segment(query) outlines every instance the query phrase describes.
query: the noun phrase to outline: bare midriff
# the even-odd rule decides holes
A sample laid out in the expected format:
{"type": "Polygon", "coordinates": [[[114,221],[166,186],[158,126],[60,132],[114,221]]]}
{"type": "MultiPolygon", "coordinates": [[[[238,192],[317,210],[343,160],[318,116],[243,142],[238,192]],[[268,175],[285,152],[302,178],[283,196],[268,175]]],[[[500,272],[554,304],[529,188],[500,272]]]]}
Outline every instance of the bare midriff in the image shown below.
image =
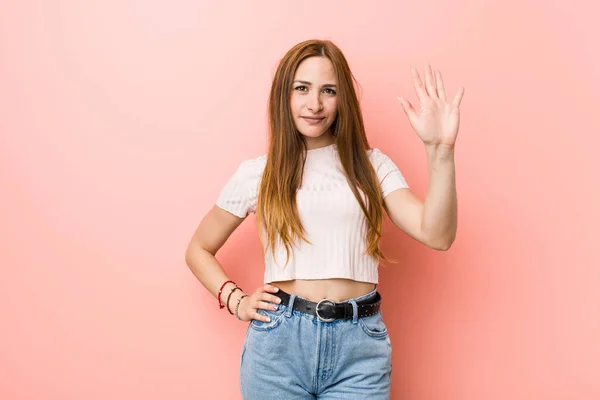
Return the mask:
{"type": "Polygon", "coordinates": [[[310,280],[304,280],[300,279],[275,282],[269,283],[290,294],[294,294],[314,302],[317,302],[323,299],[329,299],[335,302],[339,302],[359,297],[368,293],[375,289],[376,285],[372,283],[355,281],[347,279],[334,278],[332,279],[310,280]]]}

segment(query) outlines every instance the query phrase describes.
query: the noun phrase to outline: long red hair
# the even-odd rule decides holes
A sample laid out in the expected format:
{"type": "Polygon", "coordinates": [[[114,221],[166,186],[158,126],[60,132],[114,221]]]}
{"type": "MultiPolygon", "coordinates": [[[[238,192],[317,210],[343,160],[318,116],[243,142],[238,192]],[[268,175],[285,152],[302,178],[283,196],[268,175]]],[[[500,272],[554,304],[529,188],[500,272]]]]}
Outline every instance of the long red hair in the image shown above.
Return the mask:
{"type": "Polygon", "coordinates": [[[303,240],[309,243],[299,217],[296,200],[296,194],[301,184],[306,154],[306,145],[302,134],[297,131],[290,110],[290,100],[294,76],[300,63],[307,58],[315,56],[326,57],[332,62],[338,83],[337,94],[337,116],[331,127],[343,169],[350,187],[367,220],[366,249],[365,253],[377,258],[386,258],[380,248],[380,240],[383,221],[383,202],[380,185],[367,153],[370,148],[365,132],[361,111],[354,85],[356,81],[342,52],[335,44],[327,40],[309,40],[297,44],[287,52],[280,62],[274,76],[270,93],[268,110],[269,122],[269,145],[266,164],[259,189],[256,212],[257,222],[264,228],[266,235],[266,243],[265,252],[269,247],[274,254],[277,241],[285,246],[287,258],[286,266],[294,244],[298,240],[303,240]]]}

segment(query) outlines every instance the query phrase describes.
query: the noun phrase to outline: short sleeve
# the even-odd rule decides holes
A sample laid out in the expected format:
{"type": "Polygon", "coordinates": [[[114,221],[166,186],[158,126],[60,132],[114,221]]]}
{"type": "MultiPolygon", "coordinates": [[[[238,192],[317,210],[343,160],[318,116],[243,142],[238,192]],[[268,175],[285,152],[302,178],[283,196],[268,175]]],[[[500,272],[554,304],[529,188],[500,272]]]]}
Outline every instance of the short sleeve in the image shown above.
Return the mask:
{"type": "Polygon", "coordinates": [[[384,198],[389,194],[395,190],[409,187],[403,175],[395,163],[386,155],[376,148],[371,150],[370,157],[373,166],[375,170],[381,186],[382,194],[384,198]]]}
{"type": "Polygon", "coordinates": [[[243,161],[234,173],[225,184],[220,193],[216,202],[217,206],[241,218],[245,218],[248,214],[256,212],[256,204],[260,179],[264,170],[265,161],[265,157],[262,156],[257,158],[243,161]]]}

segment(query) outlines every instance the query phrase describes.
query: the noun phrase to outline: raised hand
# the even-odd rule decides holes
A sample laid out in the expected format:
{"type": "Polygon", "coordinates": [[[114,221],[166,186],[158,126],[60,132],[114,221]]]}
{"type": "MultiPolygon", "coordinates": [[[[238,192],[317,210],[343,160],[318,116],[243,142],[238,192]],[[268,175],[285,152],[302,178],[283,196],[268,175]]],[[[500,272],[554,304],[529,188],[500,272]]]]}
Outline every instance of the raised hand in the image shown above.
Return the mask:
{"type": "Polygon", "coordinates": [[[416,93],[420,104],[416,109],[409,101],[402,97],[398,97],[412,127],[426,146],[444,146],[450,148],[454,148],[458,133],[460,116],[459,109],[464,93],[464,87],[460,88],[451,103],[446,100],[446,95],[442,76],[439,70],[433,71],[428,64],[425,73],[425,83],[423,83],[416,68],[411,68],[416,93]]]}

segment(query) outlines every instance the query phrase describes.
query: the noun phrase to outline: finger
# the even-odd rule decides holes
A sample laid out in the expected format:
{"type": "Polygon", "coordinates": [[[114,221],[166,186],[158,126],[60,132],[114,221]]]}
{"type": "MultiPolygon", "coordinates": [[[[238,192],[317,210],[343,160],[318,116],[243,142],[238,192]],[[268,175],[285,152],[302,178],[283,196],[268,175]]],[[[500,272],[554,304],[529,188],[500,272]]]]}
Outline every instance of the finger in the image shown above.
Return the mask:
{"type": "Polygon", "coordinates": [[[426,88],[427,92],[430,97],[438,97],[437,92],[435,86],[432,70],[430,65],[428,64],[426,68],[425,78],[426,80],[426,88]]]}
{"type": "Polygon", "coordinates": [[[462,86],[461,88],[459,88],[458,92],[455,97],[453,101],[453,105],[455,108],[459,108],[462,101],[462,100],[465,90],[462,86]]]}
{"type": "Polygon", "coordinates": [[[440,99],[445,100],[446,100],[446,96],[444,84],[442,76],[441,71],[437,70],[435,74],[436,78],[436,82],[437,92],[440,99]]]}
{"type": "Polygon", "coordinates": [[[253,319],[266,322],[270,322],[270,318],[257,312],[260,309],[272,309],[272,307],[265,307],[265,303],[259,300],[254,298],[254,296],[248,296],[248,304],[244,307],[246,316],[250,319],[253,319]]]}
{"type": "Polygon", "coordinates": [[[422,102],[428,97],[427,93],[420,76],[417,69],[413,67],[411,70],[413,78],[415,90],[418,98],[420,102],[422,102]]]}
{"type": "Polygon", "coordinates": [[[270,318],[267,316],[261,314],[255,311],[254,314],[255,315],[251,318],[253,319],[265,322],[270,322],[270,318]]]}
{"type": "Polygon", "coordinates": [[[409,101],[401,97],[397,97],[401,104],[405,113],[409,119],[410,120],[411,120],[416,117],[416,111],[412,105],[409,101]]]}
{"type": "Polygon", "coordinates": [[[281,299],[278,297],[265,292],[263,292],[259,298],[260,300],[272,303],[280,304],[281,303],[281,299]]]}
{"type": "Polygon", "coordinates": [[[279,291],[279,288],[269,284],[266,284],[261,288],[265,291],[275,293],[279,291]]]}
{"type": "Polygon", "coordinates": [[[263,309],[266,310],[276,310],[279,308],[278,305],[271,302],[263,301],[259,301],[257,304],[257,308],[263,309]]]}

